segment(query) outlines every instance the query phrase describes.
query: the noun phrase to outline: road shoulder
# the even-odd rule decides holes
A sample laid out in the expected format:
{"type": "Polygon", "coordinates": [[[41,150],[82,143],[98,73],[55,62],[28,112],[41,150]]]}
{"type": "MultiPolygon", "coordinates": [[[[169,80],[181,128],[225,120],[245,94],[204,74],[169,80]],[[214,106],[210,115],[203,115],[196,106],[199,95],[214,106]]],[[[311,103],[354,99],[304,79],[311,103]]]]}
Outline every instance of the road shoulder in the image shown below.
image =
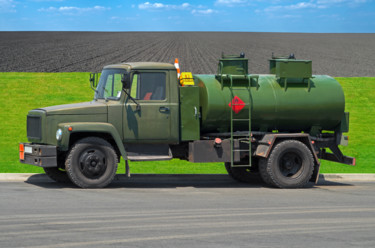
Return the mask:
{"type": "MultiPolygon", "coordinates": [[[[331,182],[375,182],[375,174],[367,173],[357,174],[350,174],[341,173],[337,174],[320,174],[318,183],[331,182]]],[[[44,174],[28,173],[0,173],[0,182],[21,182],[26,181],[43,182],[52,181],[48,176],[44,174]]],[[[149,177],[170,179],[175,178],[190,178],[196,180],[200,179],[204,180],[207,176],[206,174],[176,174],[178,175],[170,174],[132,174],[131,177],[134,178],[142,178],[149,177]]],[[[117,181],[122,181],[127,180],[127,176],[123,174],[119,174],[115,177],[117,181]]],[[[210,177],[214,177],[218,179],[223,179],[229,176],[225,174],[217,174],[215,175],[210,175],[210,177]]]]}

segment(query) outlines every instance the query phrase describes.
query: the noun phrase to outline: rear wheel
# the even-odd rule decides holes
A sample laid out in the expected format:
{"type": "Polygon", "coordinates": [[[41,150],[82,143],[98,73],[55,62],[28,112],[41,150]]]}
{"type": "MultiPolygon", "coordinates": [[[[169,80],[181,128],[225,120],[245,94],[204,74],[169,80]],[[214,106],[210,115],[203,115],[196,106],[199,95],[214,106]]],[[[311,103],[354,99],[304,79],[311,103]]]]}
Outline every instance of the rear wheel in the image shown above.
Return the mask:
{"type": "Polygon", "coordinates": [[[117,156],[112,146],[108,142],[103,139],[95,137],[89,137],[80,140],[74,145],[70,151],[66,160],[65,167],[69,177],[73,183],[82,188],[101,188],[106,186],[113,181],[117,170],[117,156]]]}
{"type": "Polygon", "coordinates": [[[233,179],[239,182],[247,183],[254,182],[258,176],[258,174],[252,170],[252,167],[232,167],[230,162],[228,162],[224,164],[229,176],[233,179]]]}
{"type": "Polygon", "coordinates": [[[308,182],[312,175],[314,167],[314,161],[313,156],[309,148],[302,142],[295,140],[285,140],[276,145],[271,152],[268,158],[259,163],[259,171],[264,182],[273,186],[281,188],[297,188],[302,187],[308,182]]]}

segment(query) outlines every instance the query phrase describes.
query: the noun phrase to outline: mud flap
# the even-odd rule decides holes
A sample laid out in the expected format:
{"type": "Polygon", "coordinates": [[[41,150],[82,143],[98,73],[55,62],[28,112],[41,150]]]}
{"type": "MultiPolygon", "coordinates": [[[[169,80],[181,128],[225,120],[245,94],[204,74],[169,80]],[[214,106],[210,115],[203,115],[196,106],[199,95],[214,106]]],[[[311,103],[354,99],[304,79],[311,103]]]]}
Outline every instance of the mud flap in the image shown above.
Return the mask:
{"type": "Polygon", "coordinates": [[[319,178],[320,167],[320,163],[315,163],[314,168],[314,169],[313,173],[309,181],[314,183],[316,184],[318,182],[319,178]]]}

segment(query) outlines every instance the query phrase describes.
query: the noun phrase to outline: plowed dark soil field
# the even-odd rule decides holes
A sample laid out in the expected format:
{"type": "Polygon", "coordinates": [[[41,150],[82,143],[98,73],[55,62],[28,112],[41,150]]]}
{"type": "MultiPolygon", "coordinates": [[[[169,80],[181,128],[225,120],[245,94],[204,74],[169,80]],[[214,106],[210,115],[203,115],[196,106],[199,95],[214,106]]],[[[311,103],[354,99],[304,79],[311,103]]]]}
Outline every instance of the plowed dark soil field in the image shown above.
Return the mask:
{"type": "Polygon", "coordinates": [[[208,73],[215,73],[217,69],[217,62],[222,52],[229,54],[238,54],[243,51],[249,59],[249,73],[268,73],[268,60],[271,56],[272,52],[276,55],[287,55],[293,52],[297,59],[311,59],[313,63],[313,73],[347,77],[354,76],[375,76],[375,34],[312,34],[290,33],[245,33],[223,32],[84,32],[0,32],[0,72],[73,72],[77,71],[90,72],[99,72],[104,65],[128,61],[157,61],[173,63],[175,57],[179,58],[182,71],[190,71],[197,74],[208,73]]]}

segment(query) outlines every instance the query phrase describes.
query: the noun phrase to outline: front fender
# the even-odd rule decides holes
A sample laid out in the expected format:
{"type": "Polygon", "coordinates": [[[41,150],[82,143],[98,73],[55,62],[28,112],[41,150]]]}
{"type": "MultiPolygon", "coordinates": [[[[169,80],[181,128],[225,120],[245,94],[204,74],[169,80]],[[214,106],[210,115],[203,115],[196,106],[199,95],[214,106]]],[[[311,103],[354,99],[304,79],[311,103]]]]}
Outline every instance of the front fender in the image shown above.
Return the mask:
{"type": "Polygon", "coordinates": [[[59,149],[63,151],[68,151],[69,147],[70,138],[73,133],[96,133],[100,134],[101,133],[108,134],[112,137],[116,144],[120,152],[125,161],[127,158],[127,154],[123,145],[122,140],[117,130],[113,125],[108,123],[94,122],[75,122],[71,123],[59,123],[58,128],[62,130],[62,137],[58,144],[59,149]]]}

